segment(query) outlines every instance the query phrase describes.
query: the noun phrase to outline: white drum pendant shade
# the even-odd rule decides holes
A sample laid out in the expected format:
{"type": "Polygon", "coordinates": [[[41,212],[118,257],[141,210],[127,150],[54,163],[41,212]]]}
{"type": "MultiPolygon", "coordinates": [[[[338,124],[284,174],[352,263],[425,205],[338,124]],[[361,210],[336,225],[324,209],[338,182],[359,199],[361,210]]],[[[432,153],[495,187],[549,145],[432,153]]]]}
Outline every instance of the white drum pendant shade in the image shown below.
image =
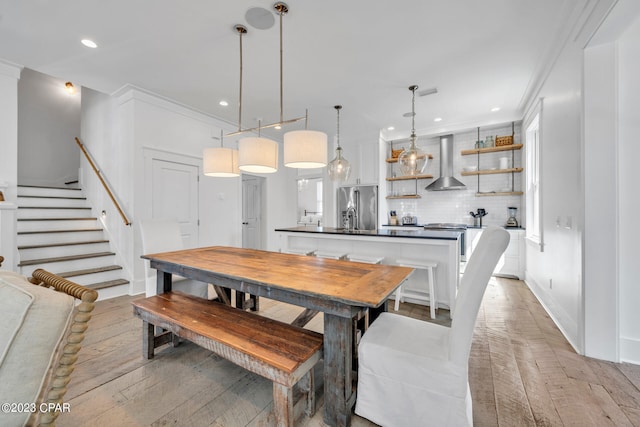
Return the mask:
{"type": "Polygon", "coordinates": [[[295,168],[317,168],[327,166],[327,135],[323,132],[307,130],[299,130],[285,133],[284,138],[284,162],[285,166],[295,168]]]}
{"type": "Polygon", "coordinates": [[[240,175],[240,171],[238,165],[238,150],[221,147],[217,147],[213,148],[205,148],[203,155],[203,163],[204,175],[215,177],[236,177],[240,175]]]}
{"type": "Polygon", "coordinates": [[[273,173],[277,171],[278,163],[278,144],[274,141],[266,138],[256,137],[247,137],[239,140],[238,146],[239,148],[239,157],[238,162],[240,170],[253,173],[273,173]]]}

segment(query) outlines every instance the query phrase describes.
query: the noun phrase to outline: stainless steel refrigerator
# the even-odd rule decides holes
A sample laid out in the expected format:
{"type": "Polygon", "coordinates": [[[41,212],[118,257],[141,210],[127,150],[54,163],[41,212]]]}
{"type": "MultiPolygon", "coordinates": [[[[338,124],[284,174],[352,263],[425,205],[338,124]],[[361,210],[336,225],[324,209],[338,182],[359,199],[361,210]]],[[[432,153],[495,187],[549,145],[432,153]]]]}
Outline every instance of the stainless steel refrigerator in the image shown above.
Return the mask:
{"type": "Polygon", "coordinates": [[[357,186],[347,186],[338,188],[337,193],[337,227],[352,228],[360,230],[374,230],[378,228],[378,186],[374,185],[359,185],[357,186]]]}

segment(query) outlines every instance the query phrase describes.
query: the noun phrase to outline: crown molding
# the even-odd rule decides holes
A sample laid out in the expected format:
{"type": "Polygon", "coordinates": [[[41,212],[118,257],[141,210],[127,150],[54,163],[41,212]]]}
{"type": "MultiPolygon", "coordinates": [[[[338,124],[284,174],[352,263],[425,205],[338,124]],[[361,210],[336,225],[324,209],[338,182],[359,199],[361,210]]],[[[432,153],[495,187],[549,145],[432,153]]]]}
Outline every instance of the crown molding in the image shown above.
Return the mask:
{"type": "Polygon", "coordinates": [[[23,66],[6,60],[0,59],[0,75],[3,75],[14,78],[19,81],[22,70],[24,68],[23,66]]]}

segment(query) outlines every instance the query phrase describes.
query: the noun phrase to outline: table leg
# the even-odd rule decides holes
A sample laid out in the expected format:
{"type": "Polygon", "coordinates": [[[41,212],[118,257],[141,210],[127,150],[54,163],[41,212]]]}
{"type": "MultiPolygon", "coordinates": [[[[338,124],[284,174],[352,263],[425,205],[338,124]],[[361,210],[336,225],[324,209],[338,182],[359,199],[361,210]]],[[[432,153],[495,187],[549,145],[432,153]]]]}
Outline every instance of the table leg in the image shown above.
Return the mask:
{"type": "Polygon", "coordinates": [[[389,304],[388,300],[384,300],[386,301],[378,307],[376,308],[370,308],[369,311],[369,324],[373,323],[378,316],[382,313],[388,311],[388,304],[389,304]]]}
{"type": "Polygon", "coordinates": [[[324,313],[324,422],[331,426],[349,426],[351,421],[351,410],[355,400],[352,382],[352,319],[324,313]]]}
{"type": "Polygon", "coordinates": [[[172,274],[168,273],[158,270],[157,273],[157,294],[165,293],[171,291],[172,287],[172,274]]]}

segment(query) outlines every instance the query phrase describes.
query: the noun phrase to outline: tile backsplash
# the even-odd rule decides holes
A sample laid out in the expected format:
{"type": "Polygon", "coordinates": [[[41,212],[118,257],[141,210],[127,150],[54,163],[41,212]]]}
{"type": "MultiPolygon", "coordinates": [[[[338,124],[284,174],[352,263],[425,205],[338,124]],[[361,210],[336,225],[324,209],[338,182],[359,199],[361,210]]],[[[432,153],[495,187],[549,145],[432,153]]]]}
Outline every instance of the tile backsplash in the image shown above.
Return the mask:
{"type": "MultiPolygon", "coordinates": [[[[426,179],[417,181],[417,193],[422,197],[418,199],[387,199],[387,210],[395,210],[399,216],[410,215],[417,216],[419,224],[438,222],[449,222],[473,224],[473,217],[468,213],[482,207],[489,213],[483,219],[483,225],[504,225],[508,217],[507,207],[518,207],[517,219],[520,226],[524,226],[523,196],[476,196],[476,192],[524,191],[524,172],[520,173],[496,174],[475,176],[461,176],[464,167],[479,165],[480,170],[499,168],[500,158],[506,156],[509,167],[523,167],[524,150],[504,151],[479,155],[460,155],[462,150],[473,149],[478,138],[478,131],[454,133],[453,166],[454,176],[466,185],[466,189],[445,191],[426,191],[425,187],[434,180],[426,179]]],[[[440,173],[440,156],[439,137],[418,138],[417,145],[423,150],[433,155],[424,172],[437,178],[440,173]]],[[[392,183],[387,182],[387,195],[416,193],[416,181],[396,181],[392,183]]],[[[502,136],[511,135],[513,127],[509,124],[500,126],[480,128],[480,139],[485,140],[486,136],[502,136]]],[[[515,127],[514,144],[520,144],[520,124],[516,123],[515,127]]],[[[386,173],[390,174],[397,170],[397,165],[390,164],[386,173]]]]}

